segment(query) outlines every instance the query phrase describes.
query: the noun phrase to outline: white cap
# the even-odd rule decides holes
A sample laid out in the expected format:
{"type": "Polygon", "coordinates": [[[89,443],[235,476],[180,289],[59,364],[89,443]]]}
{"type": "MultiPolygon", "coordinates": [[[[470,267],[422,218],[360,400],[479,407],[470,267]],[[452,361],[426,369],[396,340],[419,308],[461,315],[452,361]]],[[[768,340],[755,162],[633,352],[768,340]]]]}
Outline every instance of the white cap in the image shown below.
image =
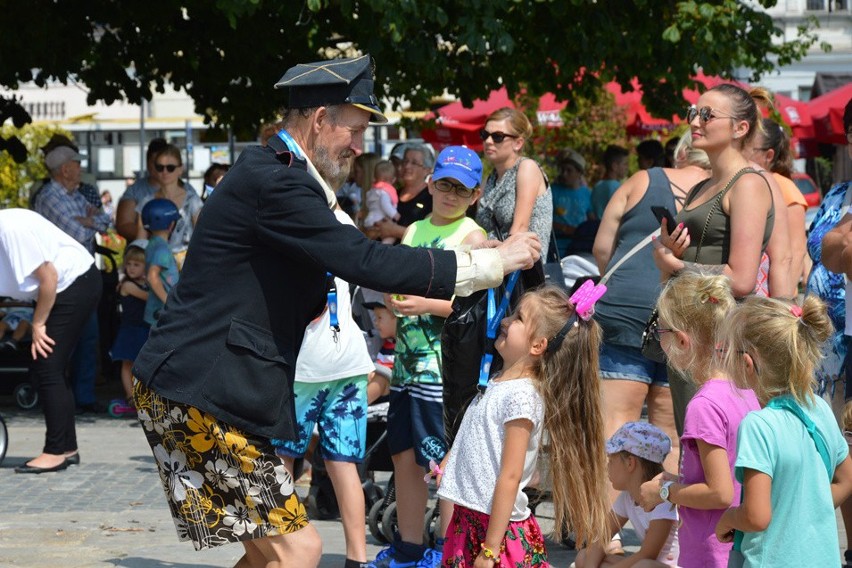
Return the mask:
{"type": "Polygon", "coordinates": [[[48,153],[45,157],[45,164],[48,170],[52,171],[70,161],[81,161],[84,157],[69,146],[59,146],[48,153]]]}

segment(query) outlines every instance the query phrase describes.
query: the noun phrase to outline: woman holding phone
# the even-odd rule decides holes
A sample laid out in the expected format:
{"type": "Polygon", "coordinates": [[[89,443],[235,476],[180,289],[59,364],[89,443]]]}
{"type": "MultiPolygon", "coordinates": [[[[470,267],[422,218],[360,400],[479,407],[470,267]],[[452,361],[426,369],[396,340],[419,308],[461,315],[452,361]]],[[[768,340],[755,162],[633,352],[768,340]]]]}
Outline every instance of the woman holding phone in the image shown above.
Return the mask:
{"type": "MultiPolygon", "coordinates": [[[[660,273],[653,260],[651,246],[646,246],[623,263],[610,277],[607,294],[596,304],[595,317],[604,332],[600,356],[605,433],[608,438],[624,423],[639,420],[643,405],[647,401],[649,421],[667,433],[675,444],[666,464],[668,471],[676,471],[678,455],[671,396],[665,365],[645,358],[641,352],[642,332],[659,294],[660,273]]],[[[670,216],[679,212],[689,188],[709,176],[709,162],[705,152],[692,148],[690,134],[686,133],[679,141],[675,153],[677,168],[654,168],[639,171],[619,187],[606,207],[594,245],[593,251],[601,274],[627,254],[634,246],[661,226],[656,213],[670,216]]]]}

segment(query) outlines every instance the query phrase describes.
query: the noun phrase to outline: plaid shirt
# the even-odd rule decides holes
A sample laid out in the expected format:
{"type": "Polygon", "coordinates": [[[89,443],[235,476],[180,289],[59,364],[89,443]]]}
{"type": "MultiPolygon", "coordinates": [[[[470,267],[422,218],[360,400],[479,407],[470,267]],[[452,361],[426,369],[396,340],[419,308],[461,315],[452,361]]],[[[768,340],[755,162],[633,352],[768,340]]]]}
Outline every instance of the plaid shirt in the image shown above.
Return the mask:
{"type": "Polygon", "coordinates": [[[52,178],[42,189],[35,203],[35,210],[85,247],[90,253],[94,253],[95,235],[98,231],[107,231],[110,221],[108,214],[101,212],[96,214],[91,217],[94,223],[94,228],[86,227],[78,221],[76,217],[88,217],[89,202],[82,194],[75,190],[69,191],[52,178]]]}

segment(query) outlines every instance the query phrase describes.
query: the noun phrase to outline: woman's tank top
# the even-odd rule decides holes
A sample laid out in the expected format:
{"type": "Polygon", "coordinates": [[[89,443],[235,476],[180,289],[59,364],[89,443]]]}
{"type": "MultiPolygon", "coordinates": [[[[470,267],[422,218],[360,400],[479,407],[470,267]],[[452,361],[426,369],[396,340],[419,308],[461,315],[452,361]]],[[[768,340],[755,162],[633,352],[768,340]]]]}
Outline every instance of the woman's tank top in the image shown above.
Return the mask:
{"type": "MultiPolygon", "coordinates": [[[[755,170],[748,168],[737,173],[727,185],[727,189],[723,189],[707,202],[692,209],[688,207],[708,179],[695,185],[687,197],[684,207],[676,217],[677,222],[683,222],[689,231],[691,243],[684,253],[683,260],[711,265],[727,264],[729,257],[731,232],[729,215],[723,211],[721,201],[714,206],[720,194],[731,188],[742,175],[749,174],[761,175],[755,170]],[[700,253],[697,252],[700,244],[700,253]],[[702,241],[702,231],[704,236],[702,241]]],[[[767,215],[761,251],[765,250],[773,230],[775,209],[774,200],[767,215]]],[[[767,189],[769,189],[768,182],[764,179],[767,189]]]]}
{"type": "MultiPolygon", "coordinates": [[[[596,303],[595,318],[603,330],[603,340],[609,344],[641,348],[641,335],[661,289],[660,274],[653,259],[651,245],[644,247],[622,264],[611,276],[607,284],[607,293],[596,303]]],[[[652,205],[667,207],[673,214],[676,210],[675,203],[669,180],[661,168],[648,169],[649,185],[645,194],[632,208],[625,213],[617,230],[615,250],[608,264],[608,269],[616,263],[640,241],[659,228],[660,224],[651,210],[652,205]]]]}

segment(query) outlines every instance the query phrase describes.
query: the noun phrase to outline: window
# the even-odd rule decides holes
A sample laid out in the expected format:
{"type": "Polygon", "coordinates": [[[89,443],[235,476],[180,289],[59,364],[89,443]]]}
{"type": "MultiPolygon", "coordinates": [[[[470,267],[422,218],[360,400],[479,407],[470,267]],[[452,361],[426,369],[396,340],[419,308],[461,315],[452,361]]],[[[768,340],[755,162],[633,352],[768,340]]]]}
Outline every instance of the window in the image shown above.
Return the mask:
{"type": "Polygon", "coordinates": [[[811,11],[825,11],[826,7],[825,4],[825,0],[806,0],[806,10],[811,11]]]}

